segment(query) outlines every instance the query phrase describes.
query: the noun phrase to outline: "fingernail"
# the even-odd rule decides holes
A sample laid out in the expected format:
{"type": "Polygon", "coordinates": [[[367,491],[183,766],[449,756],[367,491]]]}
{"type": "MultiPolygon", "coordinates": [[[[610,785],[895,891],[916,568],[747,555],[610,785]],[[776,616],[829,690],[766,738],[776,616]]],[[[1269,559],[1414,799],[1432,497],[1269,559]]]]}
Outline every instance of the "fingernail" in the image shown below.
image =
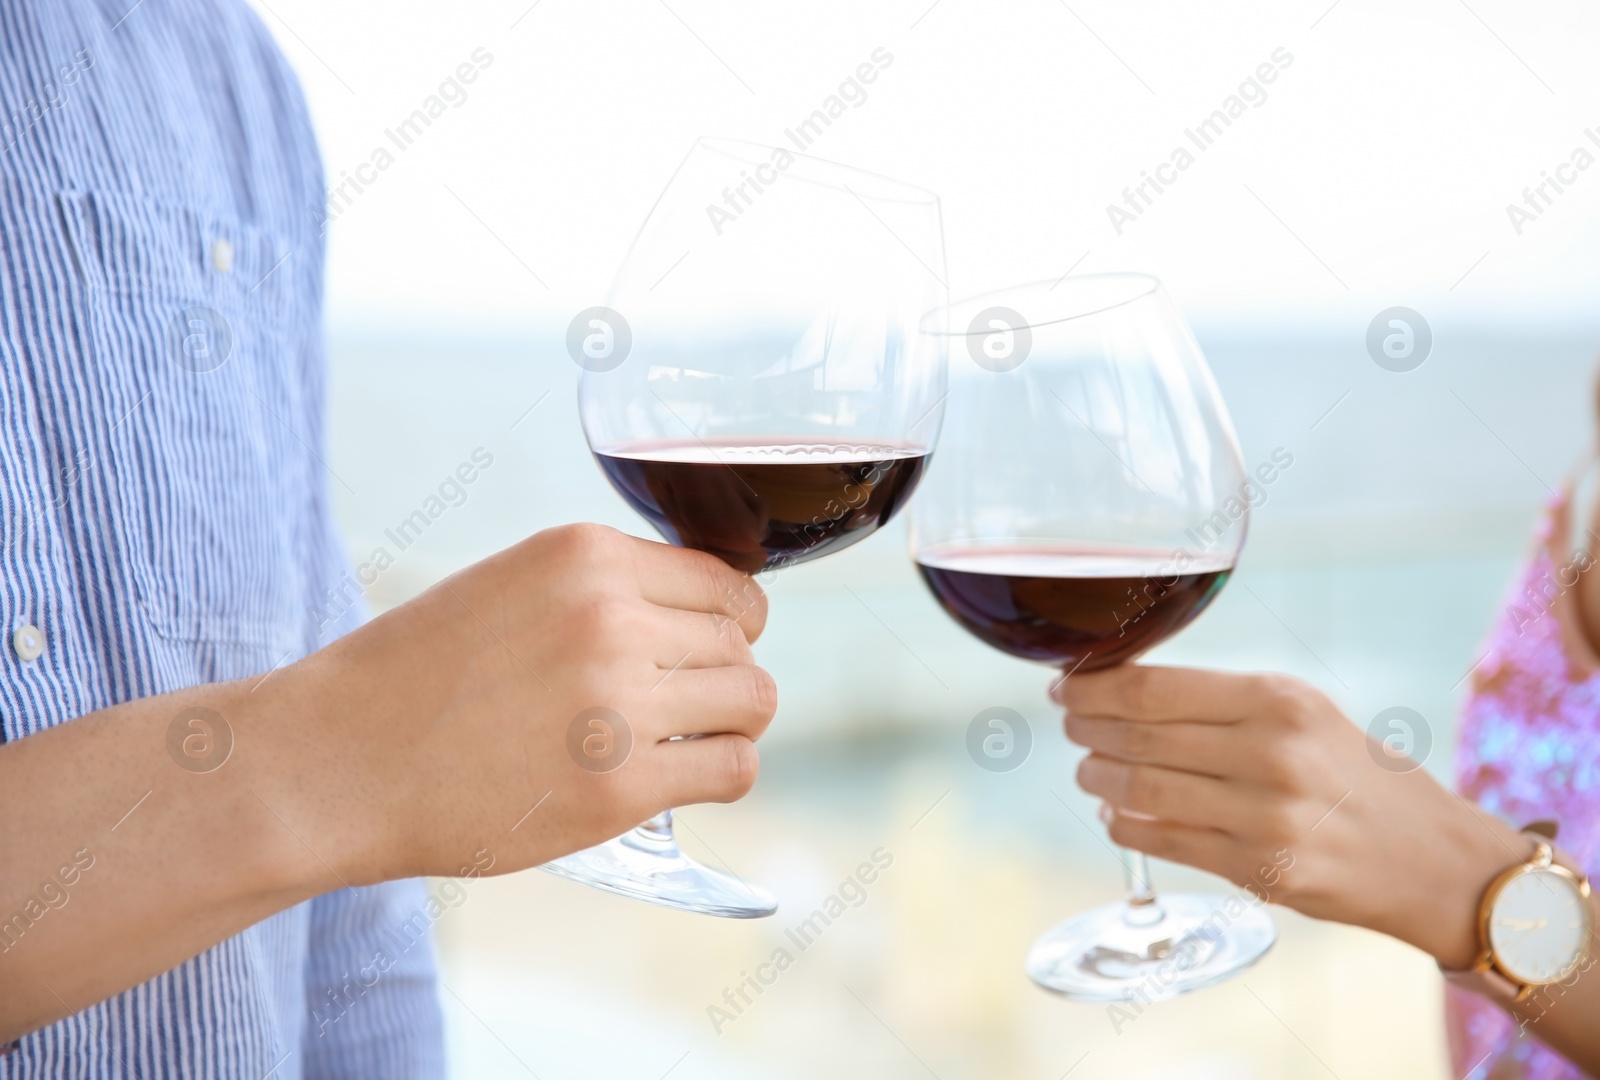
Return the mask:
{"type": "Polygon", "coordinates": [[[1107,802],[1102,802],[1099,807],[1097,812],[1097,816],[1100,822],[1104,825],[1109,825],[1112,821],[1115,815],[1113,808],[1107,802]]]}

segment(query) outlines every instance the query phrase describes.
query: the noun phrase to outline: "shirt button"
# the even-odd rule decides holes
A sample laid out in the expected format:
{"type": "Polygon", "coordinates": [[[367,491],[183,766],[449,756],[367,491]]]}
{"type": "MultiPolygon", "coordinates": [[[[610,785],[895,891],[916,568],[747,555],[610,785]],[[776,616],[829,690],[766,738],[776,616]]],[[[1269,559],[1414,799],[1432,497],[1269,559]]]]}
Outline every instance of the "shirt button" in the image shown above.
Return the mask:
{"type": "Polygon", "coordinates": [[[14,650],[18,657],[25,662],[37,659],[44,652],[45,640],[43,632],[33,625],[27,625],[15,631],[12,641],[14,650]]]}
{"type": "Polygon", "coordinates": [[[227,274],[232,270],[234,254],[233,246],[227,239],[219,239],[214,242],[211,251],[211,256],[213,267],[217,272],[227,274]]]}

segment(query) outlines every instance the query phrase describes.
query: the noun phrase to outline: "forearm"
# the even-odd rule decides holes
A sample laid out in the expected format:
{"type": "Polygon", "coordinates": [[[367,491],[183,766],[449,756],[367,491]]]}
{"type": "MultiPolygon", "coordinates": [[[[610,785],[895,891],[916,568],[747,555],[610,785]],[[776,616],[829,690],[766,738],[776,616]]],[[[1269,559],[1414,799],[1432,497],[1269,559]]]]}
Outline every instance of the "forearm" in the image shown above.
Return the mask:
{"type": "MultiPolygon", "coordinates": [[[[1470,969],[1481,953],[1477,925],[1480,900],[1495,876],[1508,867],[1527,858],[1534,851],[1534,842],[1504,821],[1449,793],[1421,772],[1380,782],[1418,790],[1404,802],[1418,818],[1407,832],[1388,826],[1386,864],[1405,868],[1373,891],[1371,911],[1357,911],[1344,919],[1393,936],[1428,953],[1447,971],[1470,969]]],[[[1373,817],[1362,824],[1370,831],[1385,827],[1372,808],[1373,817]]]]}
{"type": "Polygon", "coordinates": [[[284,727],[279,698],[244,684],[218,684],[131,702],[79,718],[0,748],[0,955],[0,1043],[151,978],[281,909],[341,885],[333,872],[302,844],[279,815],[295,819],[294,788],[275,734],[284,727]],[[169,753],[169,729],[182,709],[203,705],[225,716],[234,741],[222,766],[169,753]]]}

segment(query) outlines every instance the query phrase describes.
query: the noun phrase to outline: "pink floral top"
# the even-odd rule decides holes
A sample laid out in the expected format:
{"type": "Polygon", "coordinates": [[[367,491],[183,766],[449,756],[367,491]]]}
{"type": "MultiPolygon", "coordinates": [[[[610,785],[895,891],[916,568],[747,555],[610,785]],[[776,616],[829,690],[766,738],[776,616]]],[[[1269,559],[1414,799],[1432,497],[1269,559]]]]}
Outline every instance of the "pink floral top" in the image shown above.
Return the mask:
{"type": "MultiPolygon", "coordinates": [[[[1568,527],[1566,496],[1553,500],[1537,531],[1532,553],[1493,626],[1484,658],[1475,671],[1463,718],[1455,769],[1461,793],[1517,827],[1543,818],[1560,822],[1558,845],[1600,881],[1600,663],[1583,635],[1573,586],[1580,568],[1565,549],[1568,527]]],[[[1470,1080],[1583,1080],[1585,1074],[1537,1040],[1537,1024],[1520,1034],[1518,1022],[1497,1006],[1468,992],[1448,987],[1447,1020],[1455,1076],[1470,1080]]]]}

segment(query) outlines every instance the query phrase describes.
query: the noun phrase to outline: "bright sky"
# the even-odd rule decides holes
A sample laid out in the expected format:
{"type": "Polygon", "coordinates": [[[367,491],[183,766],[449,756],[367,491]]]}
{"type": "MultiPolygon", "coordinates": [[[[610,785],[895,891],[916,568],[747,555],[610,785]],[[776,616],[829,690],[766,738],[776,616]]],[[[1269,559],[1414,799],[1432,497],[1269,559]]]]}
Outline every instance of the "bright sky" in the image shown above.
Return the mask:
{"type": "Polygon", "coordinates": [[[305,82],[333,181],[387,146],[395,158],[332,224],[330,314],[335,324],[477,331],[564,320],[600,300],[635,230],[686,148],[702,133],[777,143],[880,48],[893,58],[809,151],[936,190],[942,197],[953,296],[1065,273],[1134,268],[1159,274],[1196,321],[1361,318],[1398,303],[1445,315],[1519,318],[1584,315],[1600,281],[1600,168],[1571,165],[1580,148],[1600,162],[1600,8],[1567,0],[1532,6],[1502,0],[1120,3],[1099,0],[912,1],[825,0],[755,9],[724,0],[459,0],[453,3],[255,0],[305,82]],[[385,136],[465,63],[476,79],[403,151],[385,136]],[[1116,231],[1106,208],[1184,146],[1195,158],[1132,219],[1116,231]],[[1243,112],[1203,151],[1184,134],[1239,93],[1243,112]],[[1506,210],[1551,175],[1562,185],[1548,184],[1518,231],[1506,210]],[[1266,63],[1275,78],[1239,90],[1266,63]]]}

